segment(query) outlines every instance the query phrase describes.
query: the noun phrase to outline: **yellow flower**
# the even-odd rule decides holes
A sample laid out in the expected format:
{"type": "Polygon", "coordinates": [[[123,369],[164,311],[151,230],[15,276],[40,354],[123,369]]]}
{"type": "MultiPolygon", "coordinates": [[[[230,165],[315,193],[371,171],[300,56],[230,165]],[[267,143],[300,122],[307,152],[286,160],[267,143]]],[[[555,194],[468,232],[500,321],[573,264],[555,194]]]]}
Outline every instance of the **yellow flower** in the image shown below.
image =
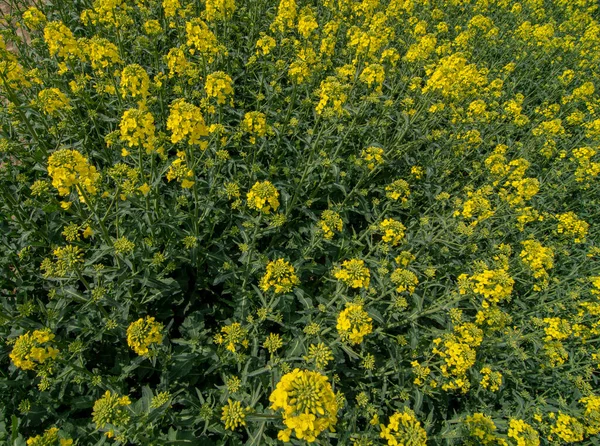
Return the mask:
{"type": "Polygon", "coordinates": [[[347,86],[340,83],[338,79],[334,76],[330,76],[321,82],[320,87],[318,91],[319,95],[319,102],[314,110],[319,114],[322,114],[327,117],[332,116],[341,116],[345,113],[343,106],[346,102],[348,98],[346,90],[347,90],[347,86]]]}
{"type": "Polygon", "coordinates": [[[100,75],[104,74],[104,70],[109,68],[115,64],[122,63],[117,46],[108,40],[97,36],[94,36],[90,39],[82,41],[83,49],[91,64],[93,69],[100,75]]]}
{"type": "Polygon", "coordinates": [[[228,403],[222,407],[222,415],[221,419],[225,425],[225,429],[234,431],[238,426],[245,426],[246,424],[245,418],[247,414],[251,409],[250,407],[242,408],[241,402],[228,399],[228,403]]]}
{"type": "Polygon", "coordinates": [[[575,243],[580,243],[584,242],[589,228],[589,224],[583,220],[579,219],[574,212],[568,212],[566,213],[556,215],[558,222],[557,232],[566,236],[573,237],[575,243]]]}
{"type": "Polygon", "coordinates": [[[165,16],[166,18],[174,17],[178,11],[181,7],[180,0],[163,0],[162,3],[163,8],[165,16]]]}
{"type": "Polygon", "coordinates": [[[282,340],[280,335],[276,333],[270,333],[268,337],[266,339],[263,345],[263,347],[267,349],[271,354],[275,353],[277,350],[283,346],[283,340],[282,340]]]}
{"type": "Polygon", "coordinates": [[[127,330],[127,340],[129,347],[133,349],[138,355],[143,356],[148,355],[149,351],[149,346],[153,344],[160,344],[163,339],[162,331],[163,327],[163,324],[156,322],[154,317],[145,316],[130,324],[127,330]]]}
{"type": "Polygon", "coordinates": [[[64,93],[57,88],[49,88],[39,91],[37,104],[38,103],[44,114],[51,116],[57,116],[60,111],[70,109],[70,100],[64,93]]]}
{"type": "Polygon", "coordinates": [[[317,372],[305,370],[295,369],[293,371],[284,375],[279,382],[269,398],[272,410],[281,410],[286,428],[278,433],[278,438],[283,441],[289,441],[293,431],[299,440],[305,440],[309,443],[313,443],[322,432],[328,429],[334,432],[334,427],[337,422],[338,402],[327,377],[317,372]]]}
{"type": "Polygon", "coordinates": [[[181,151],[177,153],[177,157],[172,163],[167,173],[167,180],[171,181],[174,179],[181,183],[182,188],[188,188],[192,187],[195,183],[192,179],[194,178],[194,174],[193,170],[189,168],[187,163],[185,160],[185,152],[181,151]]]}
{"type": "Polygon", "coordinates": [[[497,428],[491,417],[482,413],[474,413],[473,415],[469,416],[465,419],[465,423],[469,431],[470,436],[478,438],[482,445],[495,444],[497,439],[495,432],[497,428]]]}
{"type": "Polygon", "coordinates": [[[59,195],[64,196],[70,194],[72,186],[76,188],[79,194],[80,201],[85,202],[82,192],[92,195],[96,195],[97,187],[100,176],[95,167],[90,165],[87,159],[77,150],[61,149],[52,154],[48,160],[48,173],[52,179],[52,184],[58,191],[59,195]]]}
{"type": "Polygon", "coordinates": [[[489,389],[490,391],[494,392],[498,390],[502,384],[502,376],[501,372],[496,371],[492,371],[490,367],[485,367],[480,370],[480,372],[482,375],[480,382],[481,387],[485,389],[489,389]]]}
{"type": "Polygon", "coordinates": [[[134,98],[139,97],[143,100],[145,100],[149,94],[150,79],[144,68],[137,64],[131,64],[124,68],[121,73],[121,94],[124,99],[128,93],[134,98]]]}
{"type": "Polygon", "coordinates": [[[83,237],[87,239],[88,238],[92,236],[93,236],[94,232],[92,228],[89,226],[87,226],[85,230],[83,232],[83,237]]]}
{"type": "Polygon", "coordinates": [[[308,354],[302,358],[308,362],[314,362],[317,368],[321,369],[325,368],[330,361],[334,359],[331,349],[323,343],[316,344],[311,344],[308,349],[308,354]]]}
{"type": "Polygon", "coordinates": [[[263,35],[257,40],[256,45],[257,50],[256,51],[257,54],[268,55],[272,49],[276,47],[276,41],[273,37],[260,33],[263,35]]]}
{"type": "Polygon", "coordinates": [[[511,418],[509,422],[509,427],[507,435],[509,438],[513,438],[516,442],[517,446],[537,446],[540,444],[539,435],[537,431],[530,425],[523,420],[511,418]]]}
{"type": "MultiPolygon", "coordinates": [[[[155,149],[157,138],[155,134],[155,128],[154,117],[147,109],[141,107],[138,109],[129,109],[124,112],[119,125],[120,131],[120,139],[128,144],[128,147],[138,147],[143,146],[148,154],[152,153],[155,149]]],[[[130,153],[127,150],[127,155],[130,153]]]]}
{"type": "Polygon", "coordinates": [[[235,0],[206,0],[206,6],[205,15],[207,21],[224,20],[231,18],[236,9],[235,0]]]}
{"type": "Polygon", "coordinates": [[[233,82],[230,76],[221,71],[208,74],[205,84],[205,90],[208,97],[213,97],[217,98],[217,104],[225,104],[227,97],[233,96],[233,88],[232,86],[233,82]]]}
{"type": "Polygon", "coordinates": [[[600,431],[600,397],[595,395],[590,395],[580,399],[579,402],[585,405],[584,419],[586,431],[588,435],[597,435],[600,431]]]}
{"type": "Polygon", "coordinates": [[[254,145],[256,141],[256,137],[264,137],[267,133],[267,129],[266,117],[264,113],[256,111],[251,112],[247,112],[244,117],[244,119],[241,126],[243,131],[250,134],[250,142],[254,145]]]}
{"type": "Polygon", "coordinates": [[[339,314],[336,327],[341,338],[345,342],[349,342],[352,344],[360,344],[363,340],[364,337],[372,332],[372,319],[363,308],[362,304],[347,303],[345,309],[339,314]]]}
{"type": "Polygon", "coordinates": [[[32,6],[23,12],[22,18],[27,27],[31,29],[39,29],[42,25],[46,23],[47,19],[45,15],[37,8],[32,6]]]}
{"type": "Polygon", "coordinates": [[[370,272],[363,260],[355,259],[347,260],[342,263],[341,267],[335,269],[333,274],[335,278],[341,280],[349,286],[353,288],[368,288],[370,280],[370,272]]]}
{"type": "Polygon", "coordinates": [[[404,237],[405,233],[404,232],[406,228],[402,223],[393,219],[386,219],[380,223],[379,228],[384,234],[382,238],[383,242],[389,243],[393,246],[397,245],[401,242],[404,237]]]}
{"type": "Polygon", "coordinates": [[[274,212],[279,206],[279,193],[273,184],[268,181],[264,181],[262,182],[256,182],[249,192],[247,194],[248,206],[253,209],[260,211],[268,215],[272,209],[274,212]]]}
{"type": "Polygon", "coordinates": [[[226,55],[226,50],[218,42],[218,40],[214,33],[210,30],[206,23],[199,18],[195,18],[186,23],[187,44],[190,54],[194,55],[197,53],[206,58],[207,63],[211,63],[214,61],[214,57],[220,54],[226,55]]]}
{"type": "Polygon", "coordinates": [[[396,412],[390,417],[388,425],[380,424],[381,432],[380,437],[386,440],[388,445],[393,446],[401,445],[412,446],[422,446],[426,445],[427,439],[426,431],[421,427],[421,423],[417,419],[414,413],[410,410],[405,408],[402,412],[396,412]]]}
{"type": "Polygon", "coordinates": [[[51,56],[56,55],[61,58],[79,58],[82,56],[82,52],[78,42],[69,28],[61,22],[57,21],[47,23],[44,29],[44,39],[48,47],[51,56]]]}
{"type": "Polygon", "coordinates": [[[407,201],[410,195],[410,191],[408,183],[404,180],[400,179],[395,181],[389,185],[385,187],[387,197],[395,201],[400,199],[403,203],[407,201]]]}
{"type": "Polygon", "coordinates": [[[151,189],[151,187],[146,183],[144,183],[142,186],[138,187],[138,190],[146,197],[151,189]]]}
{"type": "Polygon", "coordinates": [[[301,283],[296,275],[294,267],[289,263],[283,259],[278,259],[268,263],[265,274],[260,281],[260,288],[265,292],[272,288],[276,294],[285,293],[289,293],[295,285],[301,283]]]}
{"type": "Polygon", "coordinates": [[[539,241],[532,239],[521,242],[523,249],[520,254],[521,261],[531,270],[534,278],[538,279],[538,283],[534,285],[534,290],[540,290],[546,287],[549,279],[548,270],[553,268],[554,253],[551,247],[543,247],[539,241]]]}
{"type": "Polygon", "coordinates": [[[144,23],[143,27],[145,32],[149,35],[158,35],[162,33],[163,31],[159,21],[157,20],[148,20],[144,23]]]}
{"type": "Polygon", "coordinates": [[[580,442],[584,440],[585,428],[583,424],[575,417],[559,412],[558,416],[555,423],[551,428],[551,433],[556,435],[564,441],[568,443],[580,442]]]}
{"type": "Polygon", "coordinates": [[[392,282],[397,287],[395,291],[400,292],[408,291],[410,294],[414,293],[415,289],[419,282],[418,277],[411,271],[403,268],[399,268],[394,270],[390,277],[392,282]]]}
{"type": "Polygon", "coordinates": [[[319,225],[323,233],[324,239],[332,239],[334,235],[334,232],[341,232],[343,227],[343,222],[339,214],[331,210],[326,210],[322,213],[319,225]]]}
{"type": "Polygon", "coordinates": [[[273,31],[278,31],[283,32],[287,29],[293,28],[297,14],[297,7],[296,0],[280,0],[280,1],[275,19],[269,28],[273,31]]]}
{"type": "Polygon", "coordinates": [[[215,335],[214,342],[219,345],[225,345],[226,349],[232,353],[236,353],[238,347],[247,348],[249,344],[248,332],[240,323],[236,322],[223,326],[218,334],[215,335]]]}
{"type": "Polygon", "coordinates": [[[54,334],[51,333],[50,329],[47,328],[42,330],[36,330],[32,333],[28,332],[18,337],[9,356],[13,362],[15,366],[24,370],[34,370],[39,364],[43,364],[50,359],[54,360],[58,356],[59,350],[50,346],[43,346],[54,339],[54,334]]]}
{"type": "Polygon", "coordinates": [[[203,151],[206,147],[206,142],[201,138],[208,136],[208,130],[201,112],[198,107],[188,103],[183,99],[176,99],[170,106],[170,113],[167,122],[167,129],[172,132],[171,141],[174,145],[181,141],[187,141],[189,145],[199,145],[203,151]]]}
{"type": "Polygon", "coordinates": [[[113,427],[119,429],[124,427],[130,421],[130,414],[127,407],[132,403],[127,395],[122,397],[115,393],[107,390],[102,397],[95,401],[92,414],[92,419],[95,424],[97,429],[103,429],[106,425],[110,425],[110,430],[106,434],[109,438],[114,435],[113,427]]]}
{"type": "MultiPolygon", "coordinates": [[[[46,430],[43,434],[28,438],[26,442],[27,446],[54,446],[59,439],[58,435],[59,433],[59,428],[53,427],[46,430]]],[[[72,441],[73,440],[66,440],[71,442],[66,444],[72,444],[72,441]]],[[[61,439],[61,446],[62,446],[64,439],[61,439]]]]}
{"type": "Polygon", "coordinates": [[[384,156],[384,150],[379,147],[369,147],[361,152],[361,158],[367,162],[367,167],[372,171],[375,167],[384,163],[383,154],[384,156]]]}

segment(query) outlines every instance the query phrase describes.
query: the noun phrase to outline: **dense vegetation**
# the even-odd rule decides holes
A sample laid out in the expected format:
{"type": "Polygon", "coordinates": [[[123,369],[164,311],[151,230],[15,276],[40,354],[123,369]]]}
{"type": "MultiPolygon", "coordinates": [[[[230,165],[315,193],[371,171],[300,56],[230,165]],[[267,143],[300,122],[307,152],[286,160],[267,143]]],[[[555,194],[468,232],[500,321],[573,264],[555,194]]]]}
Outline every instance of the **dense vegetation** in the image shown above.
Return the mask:
{"type": "Polygon", "coordinates": [[[600,444],[600,231],[600,70],[600,13],[595,0],[129,0],[9,0],[0,25],[0,305],[0,441],[12,445],[298,445],[517,445],[600,444]]]}

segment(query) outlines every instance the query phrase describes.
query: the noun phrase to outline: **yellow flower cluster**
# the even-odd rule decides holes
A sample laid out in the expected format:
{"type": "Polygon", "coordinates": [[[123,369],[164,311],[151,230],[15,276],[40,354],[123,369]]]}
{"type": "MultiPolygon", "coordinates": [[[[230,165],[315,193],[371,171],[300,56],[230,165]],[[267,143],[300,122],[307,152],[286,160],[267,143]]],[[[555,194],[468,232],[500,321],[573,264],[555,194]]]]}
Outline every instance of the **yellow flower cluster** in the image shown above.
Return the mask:
{"type": "Polygon", "coordinates": [[[59,428],[53,427],[46,430],[43,434],[28,438],[26,442],[27,446],[53,446],[57,445],[57,441],[59,446],[69,446],[73,445],[73,440],[66,438],[59,438],[59,428]]]}
{"type": "Polygon", "coordinates": [[[53,360],[57,358],[59,350],[49,345],[43,346],[53,340],[55,336],[49,329],[44,329],[26,333],[18,337],[9,356],[13,362],[15,366],[24,370],[34,370],[39,364],[43,364],[49,359],[53,360]]]}
{"type": "Polygon", "coordinates": [[[73,58],[79,58],[82,56],[82,52],[78,42],[69,28],[61,22],[54,21],[47,24],[44,29],[44,39],[48,47],[51,56],[57,55],[59,57],[64,59],[73,58]]]}
{"type": "Polygon", "coordinates": [[[396,412],[390,417],[388,425],[381,424],[380,427],[381,430],[380,437],[386,440],[389,446],[424,446],[427,442],[427,435],[421,424],[417,419],[413,411],[406,408],[401,412],[396,412]]]}
{"type": "Polygon", "coordinates": [[[482,304],[483,308],[488,308],[491,303],[496,304],[509,298],[512,292],[514,284],[514,280],[505,269],[500,269],[490,270],[486,269],[480,273],[470,276],[463,274],[458,277],[459,287],[460,294],[464,294],[469,290],[484,297],[484,300],[482,304]]]}
{"type": "Polygon", "coordinates": [[[283,419],[286,429],[279,431],[278,438],[282,441],[289,442],[293,431],[298,439],[313,443],[322,432],[328,429],[333,431],[337,422],[338,402],[327,377],[317,372],[305,370],[295,369],[283,376],[270,396],[271,409],[276,410],[282,409],[283,419]]]}
{"type": "Polygon", "coordinates": [[[498,443],[498,438],[495,433],[497,429],[496,426],[491,417],[482,413],[474,413],[473,415],[466,417],[464,421],[470,436],[477,438],[482,445],[494,444],[498,443]]]}
{"type": "Polygon", "coordinates": [[[373,329],[372,324],[372,319],[364,309],[362,304],[356,303],[347,303],[344,310],[342,310],[338,316],[336,328],[342,341],[351,343],[356,345],[362,343],[364,337],[371,333],[373,329]]]}
{"type": "Polygon", "coordinates": [[[194,176],[194,173],[192,169],[190,169],[186,161],[186,154],[182,151],[177,151],[177,157],[172,163],[167,173],[167,180],[171,181],[174,179],[181,183],[182,188],[187,189],[192,187],[195,183],[193,180],[194,176]]]}
{"type": "Polygon", "coordinates": [[[201,138],[208,136],[208,130],[205,124],[203,115],[198,107],[185,101],[185,99],[176,99],[170,106],[170,113],[167,122],[167,129],[172,132],[171,141],[174,145],[184,140],[190,145],[200,145],[200,148],[204,150],[207,143],[201,138]]]}
{"type": "Polygon", "coordinates": [[[533,239],[521,242],[523,249],[520,254],[520,257],[522,261],[532,272],[534,278],[538,279],[538,283],[534,285],[534,290],[539,291],[546,287],[549,279],[548,270],[553,268],[554,264],[554,253],[552,248],[543,246],[539,241],[533,239]]]}
{"type": "Polygon", "coordinates": [[[206,0],[206,5],[205,16],[207,21],[224,20],[230,19],[233,15],[236,9],[235,0],[206,0]]]}
{"type": "Polygon", "coordinates": [[[218,334],[215,334],[214,341],[217,345],[221,345],[225,344],[227,350],[235,354],[238,346],[245,348],[249,346],[248,332],[240,323],[236,322],[223,326],[218,334]]]}
{"type": "Polygon", "coordinates": [[[163,0],[162,3],[163,8],[165,16],[165,17],[170,18],[175,16],[181,7],[180,0],[163,0]]]}
{"type": "Polygon", "coordinates": [[[415,289],[419,282],[417,276],[411,271],[407,269],[402,268],[398,268],[393,271],[390,277],[391,281],[397,287],[396,291],[400,293],[406,291],[410,294],[414,293],[415,289]]]}
{"type": "Polygon", "coordinates": [[[129,396],[120,396],[116,393],[107,390],[102,397],[95,401],[92,414],[92,419],[95,424],[97,429],[103,429],[108,425],[109,430],[104,434],[109,438],[114,437],[116,429],[121,429],[126,426],[129,421],[131,416],[127,408],[131,403],[129,396]]]}
{"type": "Polygon", "coordinates": [[[461,216],[466,219],[473,219],[470,224],[472,228],[481,222],[493,216],[495,212],[490,202],[486,197],[492,193],[491,187],[483,187],[474,192],[467,192],[468,199],[462,203],[462,209],[457,209],[454,213],[454,217],[461,216]]]}
{"type": "Polygon", "coordinates": [[[531,425],[527,424],[524,420],[511,418],[509,422],[509,427],[507,435],[510,438],[514,439],[516,443],[516,446],[538,446],[540,443],[539,434],[531,425]]]}
{"type": "Polygon", "coordinates": [[[364,260],[354,259],[343,261],[342,265],[334,270],[333,274],[335,278],[342,281],[347,285],[353,288],[368,288],[370,281],[370,270],[365,265],[364,260]]]}
{"type": "Polygon", "coordinates": [[[145,316],[130,324],[127,330],[127,340],[129,347],[133,349],[138,355],[143,356],[148,355],[149,351],[148,347],[154,344],[160,344],[163,339],[162,331],[163,329],[163,324],[159,322],[156,322],[154,317],[145,316]]]}
{"type": "Polygon", "coordinates": [[[38,94],[38,103],[43,112],[47,115],[55,117],[60,113],[57,112],[70,109],[70,100],[64,93],[57,88],[42,89],[38,94]]]}
{"type": "Polygon", "coordinates": [[[406,228],[402,223],[396,220],[392,219],[384,219],[379,225],[379,230],[383,232],[384,234],[382,238],[383,241],[390,244],[394,246],[398,245],[404,237],[406,228]]]}
{"type": "Polygon", "coordinates": [[[559,412],[555,422],[550,431],[552,435],[555,435],[565,442],[570,443],[583,441],[585,436],[585,428],[583,424],[573,416],[559,412]]]}
{"type": "Polygon", "coordinates": [[[251,411],[250,407],[243,408],[240,401],[233,401],[229,398],[227,404],[222,407],[222,415],[221,419],[225,425],[225,429],[233,431],[238,427],[247,425],[245,419],[247,414],[251,411]]]}
{"type": "Polygon", "coordinates": [[[40,267],[44,272],[44,277],[65,277],[67,273],[76,271],[77,269],[83,261],[83,251],[79,247],[72,245],[68,245],[63,247],[57,247],[53,252],[56,259],[53,264],[49,259],[45,259],[42,263],[40,267]]]}
{"type": "Polygon", "coordinates": [[[488,367],[485,367],[480,370],[482,377],[480,381],[481,388],[488,389],[493,392],[498,391],[502,383],[502,373],[497,371],[492,371],[492,369],[488,367]]]}
{"type": "Polygon", "coordinates": [[[279,5],[277,10],[277,14],[273,22],[269,28],[273,31],[278,31],[283,32],[287,29],[291,29],[294,28],[294,25],[297,14],[297,7],[296,0],[280,0],[279,5]]]}
{"type": "Polygon", "coordinates": [[[380,165],[384,163],[384,157],[383,159],[384,152],[383,148],[371,146],[361,152],[361,158],[367,163],[367,167],[371,170],[380,165]]]}
{"type": "Polygon", "coordinates": [[[359,80],[364,83],[370,88],[375,84],[375,92],[380,95],[382,92],[383,83],[385,79],[385,70],[383,66],[379,64],[371,64],[366,66],[359,76],[359,80]]]}
{"type": "Polygon", "coordinates": [[[28,28],[33,29],[37,29],[41,28],[41,25],[45,24],[47,20],[46,16],[37,8],[32,6],[23,12],[22,17],[24,22],[28,28]]]}
{"type": "Polygon", "coordinates": [[[600,433],[600,396],[594,395],[590,395],[580,399],[578,402],[585,405],[584,418],[585,426],[587,434],[591,436],[596,435],[600,433]]]}
{"type": "Polygon", "coordinates": [[[327,117],[336,116],[342,116],[344,112],[343,106],[346,102],[348,98],[346,91],[347,87],[339,82],[339,80],[333,76],[329,76],[325,80],[321,81],[320,87],[318,91],[319,97],[319,101],[314,110],[320,115],[323,115],[327,117]]]}
{"type": "Polygon", "coordinates": [[[104,71],[116,64],[122,63],[117,46],[108,40],[97,36],[95,36],[82,42],[83,50],[85,54],[90,62],[92,67],[98,74],[103,75],[104,71]]]}
{"type": "Polygon", "coordinates": [[[600,175],[600,162],[595,162],[591,160],[597,153],[592,147],[581,147],[573,150],[571,160],[577,165],[574,174],[575,178],[578,183],[582,183],[585,188],[589,187],[591,185],[591,181],[600,175]]]}
{"type": "Polygon", "coordinates": [[[256,182],[247,194],[248,207],[260,211],[266,214],[269,214],[271,210],[276,211],[279,206],[279,193],[273,184],[268,181],[256,182]]]}
{"type": "Polygon", "coordinates": [[[567,213],[555,215],[558,221],[557,233],[574,238],[575,243],[584,243],[589,228],[589,224],[583,220],[578,218],[574,212],[567,212],[567,213]]]}
{"type": "Polygon", "coordinates": [[[437,338],[432,342],[437,346],[443,345],[441,350],[436,347],[432,348],[432,353],[437,355],[445,361],[440,367],[443,376],[451,379],[441,386],[443,390],[459,390],[463,393],[467,393],[470,387],[470,382],[467,376],[468,370],[475,364],[476,356],[476,352],[475,348],[479,346],[483,339],[483,332],[474,324],[470,323],[466,323],[455,327],[454,333],[446,336],[444,340],[437,338]]]}
{"type": "Polygon", "coordinates": [[[341,232],[343,227],[343,222],[340,216],[337,212],[330,210],[325,210],[321,215],[321,219],[319,220],[319,224],[320,228],[323,233],[324,238],[329,240],[333,238],[335,232],[341,232]]]}
{"type": "Polygon", "coordinates": [[[297,286],[300,282],[296,275],[293,265],[283,259],[278,259],[268,263],[265,274],[260,281],[260,288],[265,292],[272,288],[276,294],[289,293],[296,284],[297,286]]]}
{"type": "Polygon", "coordinates": [[[183,77],[193,66],[193,64],[187,60],[184,50],[180,47],[171,48],[165,57],[169,71],[168,77],[171,78],[178,76],[183,77]]]}
{"type": "Polygon", "coordinates": [[[256,142],[256,137],[262,137],[266,136],[268,128],[266,121],[266,117],[264,113],[256,111],[245,113],[242,123],[241,127],[243,131],[250,134],[250,142],[254,145],[256,142]]]}
{"type": "Polygon", "coordinates": [[[150,80],[148,75],[144,68],[137,64],[131,64],[124,68],[121,73],[121,94],[124,99],[129,94],[134,98],[140,97],[143,101],[149,96],[150,80]]]}
{"type": "Polygon", "coordinates": [[[410,195],[410,189],[408,183],[404,180],[400,179],[395,181],[389,185],[385,187],[387,197],[395,201],[399,200],[403,203],[407,202],[410,195]]]}
{"type": "Polygon", "coordinates": [[[123,28],[134,23],[128,13],[132,8],[127,4],[126,0],[94,0],[92,4],[94,8],[84,10],[81,15],[81,21],[86,25],[92,24],[104,26],[107,28],[123,28]]]}
{"type": "Polygon", "coordinates": [[[568,338],[572,332],[570,323],[566,320],[558,317],[554,317],[550,318],[544,318],[543,321],[546,326],[544,329],[546,335],[545,340],[547,341],[556,340],[560,341],[564,340],[568,338]]]}
{"type": "Polygon", "coordinates": [[[449,99],[458,100],[474,94],[487,85],[487,69],[478,69],[475,64],[469,64],[465,56],[459,52],[442,58],[435,66],[427,68],[428,81],[423,89],[423,93],[434,92],[438,92],[444,97],[449,99]]]}
{"type": "Polygon", "coordinates": [[[309,346],[307,355],[302,358],[308,363],[313,362],[318,369],[324,369],[330,361],[334,359],[331,349],[325,344],[321,342],[317,344],[312,344],[309,346]]]}
{"type": "MultiPolygon", "coordinates": [[[[225,104],[227,97],[231,97],[233,94],[233,82],[230,76],[221,71],[218,71],[210,74],[206,77],[205,88],[206,93],[209,98],[213,97],[217,98],[217,104],[225,104]]],[[[233,106],[233,99],[231,99],[230,105],[233,106]]]]}
{"type": "Polygon", "coordinates": [[[67,195],[71,192],[71,188],[75,187],[79,193],[80,201],[85,202],[83,194],[95,195],[97,191],[97,187],[100,176],[95,167],[90,165],[88,161],[81,153],[76,150],[68,149],[61,149],[51,154],[48,160],[48,173],[52,179],[52,184],[58,191],[59,195],[63,196],[67,195]]]}
{"type": "MultiPolygon", "coordinates": [[[[124,112],[119,125],[120,131],[120,136],[121,140],[127,143],[129,147],[138,147],[143,146],[148,154],[152,153],[155,149],[157,140],[154,119],[153,115],[143,107],[136,109],[129,109],[124,112]]],[[[128,150],[122,153],[128,154],[128,150]]]]}
{"type": "Polygon", "coordinates": [[[194,55],[197,53],[209,63],[213,62],[215,57],[220,54],[226,54],[226,50],[220,45],[217,38],[204,21],[199,18],[195,18],[190,21],[186,22],[187,44],[190,54],[194,55]]]}
{"type": "Polygon", "coordinates": [[[256,45],[256,54],[268,55],[271,51],[271,50],[277,46],[276,40],[272,37],[264,34],[257,40],[256,45]]]}

